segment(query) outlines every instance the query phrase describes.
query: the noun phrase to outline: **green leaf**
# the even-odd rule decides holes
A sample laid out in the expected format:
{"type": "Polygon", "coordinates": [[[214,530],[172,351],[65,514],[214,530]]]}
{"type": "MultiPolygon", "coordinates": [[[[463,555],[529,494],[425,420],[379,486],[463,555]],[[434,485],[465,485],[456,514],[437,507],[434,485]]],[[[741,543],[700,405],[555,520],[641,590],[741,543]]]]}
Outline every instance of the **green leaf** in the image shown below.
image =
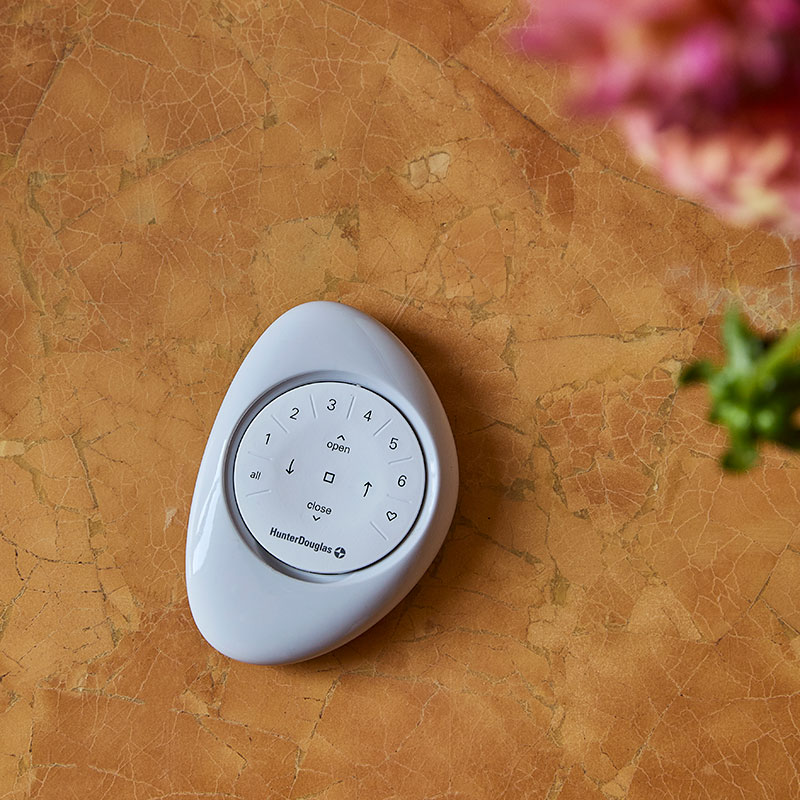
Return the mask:
{"type": "Polygon", "coordinates": [[[715,373],[715,368],[711,362],[707,360],[702,360],[691,363],[684,368],[679,377],[679,382],[683,385],[687,385],[695,383],[706,382],[715,373]]]}
{"type": "Polygon", "coordinates": [[[727,369],[736,374],[745,375],[752,371],[754,363],[763,350],[762,342],[750,331],[744,318],[738,311],[732,309],[727,312],[723,324],[723,341],[728,357],[727,369]]]}
{"type": "Polygon", "coordinates": [[[682,385],[704,382],[708,384],[711,401],[709,421],[727,426],[730,437],[730,448],[721,459],[725,470],[743,472],[756,464],[760,442],[771,441],[793,450],[800,450],[800,429],[793,422],[800,406],[800,324],[781,336],[756,334],[749,326],[744,316],[737,309],[730,309],[725,316],[722,327],[722,337],[727,359],[720,368],[705,359],[686,365],[678,380],[682,385]]]}
{"type": "Polygon", "coordinates": [[[738,444],[731,447],[722,457],[722,465],[725,470],[732,472],[744,472],[749,469],[756,463],[758,452],[755,446],[742,444],[738,444]]]}

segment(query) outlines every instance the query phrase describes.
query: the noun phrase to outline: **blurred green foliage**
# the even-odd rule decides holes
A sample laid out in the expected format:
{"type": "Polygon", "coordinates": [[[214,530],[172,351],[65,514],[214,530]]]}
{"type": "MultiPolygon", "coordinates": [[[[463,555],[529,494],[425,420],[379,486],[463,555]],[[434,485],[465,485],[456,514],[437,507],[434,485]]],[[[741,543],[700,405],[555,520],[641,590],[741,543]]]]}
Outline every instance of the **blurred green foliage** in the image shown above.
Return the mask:
{"type": "Polygon", "coordinates": [[[708,384],[711,398],[710,421],[727,426],[731,445],[722,458],[722,466],[729,471],[742,472],[753,466],[757,459],[759,443],[771,441],[792,449],[800,449],[800,430],[795,413],[800,405],[800,325],[781,336],[760,336],[751,329],[743,315],[735,308],[727,311],[721,333],[728,360],[720,367],[706,360],[697,361],[685,367],[680,376],[681,384],[704,382],[708,384]]]}

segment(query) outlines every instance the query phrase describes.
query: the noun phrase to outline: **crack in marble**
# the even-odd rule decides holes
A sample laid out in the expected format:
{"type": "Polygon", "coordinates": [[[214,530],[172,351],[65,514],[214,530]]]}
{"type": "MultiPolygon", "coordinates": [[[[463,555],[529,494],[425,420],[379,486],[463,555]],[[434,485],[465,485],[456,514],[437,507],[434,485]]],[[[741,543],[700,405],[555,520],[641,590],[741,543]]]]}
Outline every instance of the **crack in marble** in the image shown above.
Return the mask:
{"type": "Polygon", "coordinates": [[[698,396],[675,391],[676,372],[689,358],[714,352],[718,310],[736,297],[766,326],[786,325],[794,312],[793,251],[789,243],[722,227],[698,207],[663,192],[624,156],[613,133],[600,127],[572,127],[555,113],[560,76],[508,57],[500,40],[515,11],[507,6],[466,7],[436,0],[423,18],[401,3],[216,1],[201,5],[122,2],[89,8],[65,35],[56,11],[36,34],[73,49],[41,49],[51,72],[35,106],[26,93],[15,119],[28,115],[22,142],[1,181],[6,261],[0,275],[7,388],[0,402],[0,491],[8,500],[0,520],[0,678],[6,702],[0,722],[0,782],[42,797],[129,792],[155,797],[530,797],[635,800],[708,794],[770,800],[797,794],[799,615],[795,596],[800,508],[792,460],[771,455],[749,481],[733,486],[713,468],[719,447],[698,396]],[[309,298],[349,301],[390,325],[428,368],[454,425],[464,485],[452,531],[427,575],[384,622],[338,651],[310,664],[260,669],[231,662],[207,649],[192,624],[182,584],[183,533],[197,458],[232,372],[263,327],[282,310],[309,298]],[[166,98],[150,82],[177,78],[185,84],[166,98]]]}

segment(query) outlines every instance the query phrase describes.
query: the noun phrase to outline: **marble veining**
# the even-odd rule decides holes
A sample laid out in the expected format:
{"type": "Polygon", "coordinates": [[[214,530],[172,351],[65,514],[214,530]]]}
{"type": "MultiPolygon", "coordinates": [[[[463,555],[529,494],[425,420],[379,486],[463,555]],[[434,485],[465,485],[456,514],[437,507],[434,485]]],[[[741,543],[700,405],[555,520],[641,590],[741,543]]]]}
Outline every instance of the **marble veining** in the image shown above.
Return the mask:
{"type": "Polygon", "coordinates": [[[796,245],[777,237],[728,227],[698,205],[673,195],[629,156],[611,127],[576,121],[564,113],[564,76],[557,68],[523,61],[508,51],[506,30],[524,11],[494,0],[432,0],[424,9],[402,0],[10,0],[0,11],[0,372],[0,798],[203,798],[668,800],[800,797],[800,461],[775,449],[746,477],[722,476],[716,461],[725,441],[706,421],[703,391],[675,389],[679,366],[694,355],[719,353],[718,322],[731,298],[762,326],[782,327],[797,318],[796,245]],[[435,564],[403,603],[367,634],[328,656],[290,667],[262,668],[231,662],[206,646],[189,617],[183,577],[184,537],[196,469],[219,403],[244,354],[269,322],[291,306],[313,299],[342,300],[375,316],[405,340],[435,383],[453,425],[461,461],[462,491],[454,525],[435,564]]]}

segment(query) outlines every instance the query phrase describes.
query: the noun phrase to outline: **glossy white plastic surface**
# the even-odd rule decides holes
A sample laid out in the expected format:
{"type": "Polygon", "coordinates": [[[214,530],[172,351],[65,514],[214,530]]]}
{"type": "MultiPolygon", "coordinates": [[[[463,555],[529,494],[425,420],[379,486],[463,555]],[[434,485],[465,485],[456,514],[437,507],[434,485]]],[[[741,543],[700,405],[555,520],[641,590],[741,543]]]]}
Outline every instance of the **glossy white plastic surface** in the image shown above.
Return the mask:
{"type": "MultiPolygon", "coordinates": [[[[199,471],[189,519],[186,560],[188,599],[198,630],[222,654],[261,665],[297,662],[327,652],[357,636],[390,611],[420,578],[437,553],[452,521],[458,488],[457,458],[449,423],[431,382],[402,342],[371,317],[340,303],[313,302],[296,307],[277,319],[252,347],[233,380],[214,422],[199,471]],[[282,409],[279,398],[299,397],[317,389],[289,394],[298,387],[315,387],[324,393],[337,383],[343,392],[368,397],[359,387],[383,398],[400,433],[404,422],[414,434],[425,465],[418,486],[423,498],[409,532],[361,559],[367,565],[343,573],[313,565],[320,562],[273,548],[271,553],[258,539],[269,544],[256,514],[248,519],[258,538],[249,529],[236,500],[236,455],[264,407],[282,409]]],[[[347,474],[351,492],[363,475],[352,467],[347,474]]],[[[307,496],[292,484],[296,515],[303,510],[297,499],[307,496]]],[[[318,477],[310,466],[304,474],[310,490],[318,477]]],[[[337,462],[325,461],[322,474],[335,473],[337,462]]],[[[295,452],[287,439],[278,459],[295,452]]],[[[391,471],[373,485],[399,480],[391,471]]],[[[329,431],[311,427],[314,442],[329,431]]],[[[335,526],[347,523],[343,505],[335,526]]],[[[319,525],[313,517],[296,524],[319,525]]],[[[377,514],[395,510],[376,505],[377,514]]],[[[354,428],[353,444],[361,434],[354,428]]]]}

